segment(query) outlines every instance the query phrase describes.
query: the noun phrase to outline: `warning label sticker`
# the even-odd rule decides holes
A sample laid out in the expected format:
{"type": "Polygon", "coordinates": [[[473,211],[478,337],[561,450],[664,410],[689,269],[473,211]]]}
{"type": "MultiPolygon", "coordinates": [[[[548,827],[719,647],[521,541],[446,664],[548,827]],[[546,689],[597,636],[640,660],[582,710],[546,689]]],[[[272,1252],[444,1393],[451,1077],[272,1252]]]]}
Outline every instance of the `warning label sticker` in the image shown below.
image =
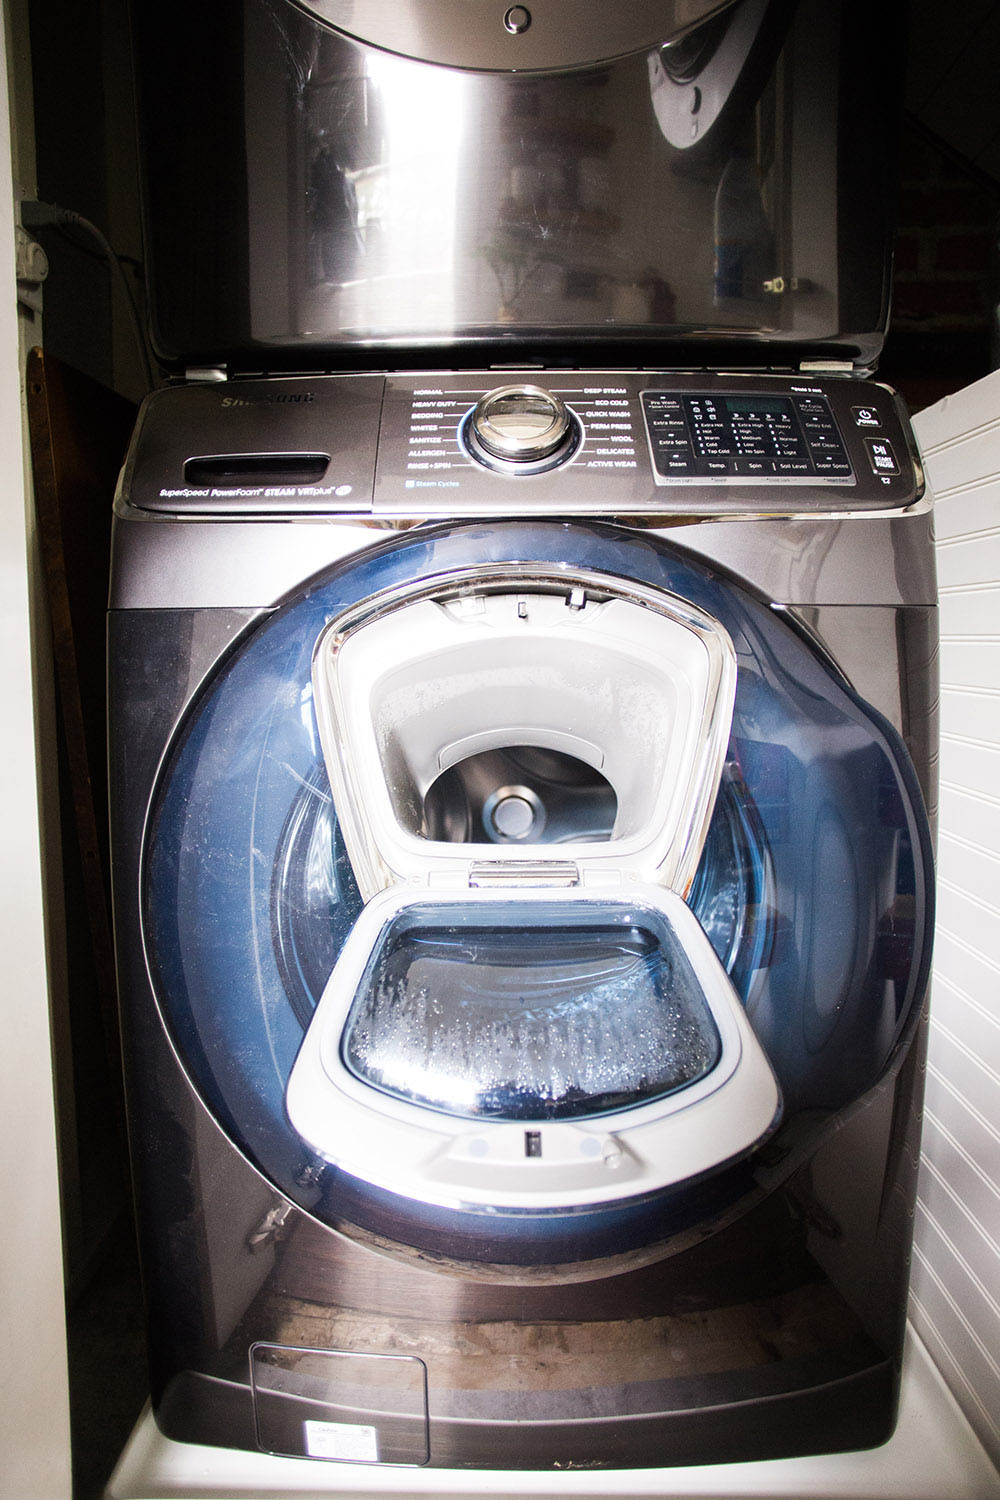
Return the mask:
{"type": "Polygon", "coordinates": [[[309,1456],[343,1461],[366,1462],[379,1462],[377,1428],[365,1425],[307,1420],[303,1423],[306,1449],[309,1456]]]}

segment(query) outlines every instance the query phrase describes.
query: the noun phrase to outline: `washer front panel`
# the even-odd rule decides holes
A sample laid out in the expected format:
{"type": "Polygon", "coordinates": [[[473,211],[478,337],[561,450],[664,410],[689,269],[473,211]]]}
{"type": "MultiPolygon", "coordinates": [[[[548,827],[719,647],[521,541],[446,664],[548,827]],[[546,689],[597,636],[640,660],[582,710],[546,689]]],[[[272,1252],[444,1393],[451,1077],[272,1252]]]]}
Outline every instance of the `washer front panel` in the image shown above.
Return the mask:
{"type": "MultiPolygon", "coordinates": [[[[312,702],[312,648],[332,618],[379,592],[481,561],[573,562],[674,594],[719,619],[733,640],[739,666],[731,739],[717,807],[690,902],[737,989],[780,1084],[789,1122],[805,1111],[835,1110],[862,1096],[882,1075],[920,997],[930,930],[929,849],[919,794],[901,742],[780,617],[730,583],[649,537],[589,524],[536,523],[429,529],[372,549],[309,582],[227,654],[192,705],[164,761],[147,825],[142,875],[143,940],[164,1024],[189,1075],[223,1130],[287,1196],[327,1221],[389,1224],[417,1245],[461,1243],[474,1259],[477,1230],[445,1209],[388,1213],[378,1191],[326,1165],[305,1146],[285,1115],[284,1092],[303,1034],[361,906],[332,808],[312,702]]],[[[491,1259],[583,1259],[639,1230],[646,1207],[624,1203],[610,1217],[590,1213],[529,1223],[490,1216],[491,1259]]]]}

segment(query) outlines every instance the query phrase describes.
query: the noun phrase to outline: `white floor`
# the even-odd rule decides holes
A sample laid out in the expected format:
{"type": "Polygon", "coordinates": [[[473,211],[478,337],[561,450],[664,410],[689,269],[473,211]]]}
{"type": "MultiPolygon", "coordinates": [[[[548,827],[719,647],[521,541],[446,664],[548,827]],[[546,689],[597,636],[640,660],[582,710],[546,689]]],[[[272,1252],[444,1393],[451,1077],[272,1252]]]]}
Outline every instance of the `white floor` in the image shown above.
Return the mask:
{"type": "Polygon", "coordinates": [[[488,1497],[492,1500],[546,1500],[554,1497],[584,1497],[588,1500],[637,1500],[646,1496],[667,1500],[744,1500],[744,1496],[770,1500],[1000,1500],[1000,1479],[919,1340],[911,1332],[906,1349],[900,1419],[893,1439],[879,1449],[829,1456],[689,1468],[561,1473],[509,1473],[397,1468],[282,1458],[170,1442],[159,1434],[148,1410],[137,1425],[105,1493],[105,1500],[328,1500],[364,1500],[380,1493],[398,1500],[431,1500],[435,1497],[488,1497]]]}

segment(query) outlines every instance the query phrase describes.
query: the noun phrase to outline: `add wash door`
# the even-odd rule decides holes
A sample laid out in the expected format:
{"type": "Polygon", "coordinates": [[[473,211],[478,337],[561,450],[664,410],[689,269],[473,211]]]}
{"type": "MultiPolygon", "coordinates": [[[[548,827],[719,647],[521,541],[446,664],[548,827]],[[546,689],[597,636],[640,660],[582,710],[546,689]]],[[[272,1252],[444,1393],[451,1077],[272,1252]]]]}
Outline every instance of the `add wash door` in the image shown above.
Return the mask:
{"type": "Polygon", "coordinates": [[[358,884],[369,899],[333,970],[288,1081],[287,1105],[292,1124],[319,1155],[352,1176],[420,1203],[485,1211],[576,1211],[680,1185],[743,1155],[778,1124],[779,1096],[774,1077],[719,959],[685,903],[719,790],[736,684],[736,652],[723,625],[688,602],[603,573],[494,566],[445,575],[378,597],[332,621],[315,646],[314,699],[334,801],[358,884]],[[541,755],[600,777],[614,810],[605,831],[573,824],[572,781],[551,792],[530,770],[541,755]],[[467,793],[490,766],[497,780],[480,804],[467,793]]]}

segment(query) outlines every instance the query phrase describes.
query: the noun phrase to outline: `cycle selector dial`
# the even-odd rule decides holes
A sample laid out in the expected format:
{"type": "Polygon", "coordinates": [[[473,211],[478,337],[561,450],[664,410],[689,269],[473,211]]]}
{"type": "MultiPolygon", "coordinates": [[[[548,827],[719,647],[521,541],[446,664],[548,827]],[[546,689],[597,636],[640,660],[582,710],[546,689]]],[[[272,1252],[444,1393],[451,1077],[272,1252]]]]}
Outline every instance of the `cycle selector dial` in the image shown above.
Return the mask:
{"type": "Polygon", "coordinates": [[[534,385],[520,384],[500,387],[484,394],[463,425],[463,440],[470,455],[489,468],[508,473],[537,473],[556,466],[571,456],[579,441],[579,424],[559,396],[534,385]]]}

